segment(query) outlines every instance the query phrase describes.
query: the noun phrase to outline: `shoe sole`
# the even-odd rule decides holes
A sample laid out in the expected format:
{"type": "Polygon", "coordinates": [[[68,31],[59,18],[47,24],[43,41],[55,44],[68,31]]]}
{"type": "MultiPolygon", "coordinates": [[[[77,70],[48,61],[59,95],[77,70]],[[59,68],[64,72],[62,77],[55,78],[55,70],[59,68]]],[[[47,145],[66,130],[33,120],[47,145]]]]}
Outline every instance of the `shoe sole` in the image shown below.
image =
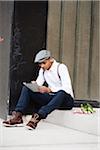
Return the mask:
{"type": "Polygon", "coordinates": [[[12,125],[4,123],[3,122],[3,126],[8,127],[23,127],[25,125],[21,124],[16,124],[12,125]]]}
{"type": "Polygon", "coordinates": [[[29,130],[33,130],[35,129],[31,127],[26,125],[25,128],[29,130]]]}

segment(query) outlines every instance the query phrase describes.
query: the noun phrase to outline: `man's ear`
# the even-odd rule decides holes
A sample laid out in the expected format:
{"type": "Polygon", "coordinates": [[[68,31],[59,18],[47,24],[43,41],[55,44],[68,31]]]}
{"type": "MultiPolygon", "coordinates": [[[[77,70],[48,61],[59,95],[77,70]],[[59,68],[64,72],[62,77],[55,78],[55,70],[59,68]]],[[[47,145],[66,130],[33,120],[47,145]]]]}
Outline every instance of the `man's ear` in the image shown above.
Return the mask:
{"type": "Polygon", "coordinates": [[[54,60],[53,58],[50,58],[50,59],[51,64],[54,60]]]}

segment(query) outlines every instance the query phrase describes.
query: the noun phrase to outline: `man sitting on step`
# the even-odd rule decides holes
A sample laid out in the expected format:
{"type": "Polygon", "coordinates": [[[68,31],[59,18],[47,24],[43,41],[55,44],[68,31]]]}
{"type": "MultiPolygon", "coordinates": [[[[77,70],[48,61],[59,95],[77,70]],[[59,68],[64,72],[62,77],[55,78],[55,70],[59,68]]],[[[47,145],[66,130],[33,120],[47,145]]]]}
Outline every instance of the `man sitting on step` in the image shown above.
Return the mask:
{"type": "Polygon", "coordinates": [[[34,62],[38,64],[40,67],[39,73],[37,78],[36,81],[32,81],[32,83],[36,82],[39,86],[39,90],[38,92],[34,92],[25,86],[23,86],[18,102],[14,111],[13,113],[12,111],[12,118],[8,120],[4,121],[3,120],[3,125],[8,127],[15,126],[20,126],[23,122],[22,116],[24,113],[30,102],[31,101],[33,101],[34,105],[33,113],[31,118],[29,122],[26,124],[26,128],[31,129],[35,129],[38,123],[41,119],[45,119],[48,115],[49,114],[56,109],[63,108],[67,110],[68,108],[68,110],[72,109],[74,104],[73,93],[70,76],[69,75],[68,69],[66,65],[62,63],[57,62],[51,55],[50,51],[46,50],[42,50],[38,52],[35,58],[34,62]],[[48,86],[43,86],[44,82],[46,82],[48,86]]]}

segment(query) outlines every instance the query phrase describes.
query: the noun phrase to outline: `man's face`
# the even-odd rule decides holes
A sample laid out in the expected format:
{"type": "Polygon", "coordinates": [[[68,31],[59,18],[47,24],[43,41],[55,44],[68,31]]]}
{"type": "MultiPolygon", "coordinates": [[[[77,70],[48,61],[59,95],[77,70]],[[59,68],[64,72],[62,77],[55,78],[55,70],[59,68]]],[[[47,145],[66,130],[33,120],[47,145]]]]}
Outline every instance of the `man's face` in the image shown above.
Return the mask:
{"type": "Polygon", "coordinates": [[[39,66],[45,70],[49,70],[52,64],[51,58],[44,60],[43,62],[39,63],[39,66]]]}

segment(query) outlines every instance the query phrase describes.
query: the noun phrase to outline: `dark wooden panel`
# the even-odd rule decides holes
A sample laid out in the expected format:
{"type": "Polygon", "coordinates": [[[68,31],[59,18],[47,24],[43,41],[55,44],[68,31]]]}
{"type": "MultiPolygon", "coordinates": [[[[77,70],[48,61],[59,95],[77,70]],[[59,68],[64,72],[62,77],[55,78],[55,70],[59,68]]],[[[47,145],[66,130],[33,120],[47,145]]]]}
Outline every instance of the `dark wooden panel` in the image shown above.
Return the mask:
{"type": "Polygon", "coordinates": [[[13,22],[12,31],[11,49],[10,62],[10,96],[9,111],[15,110],[14,109],[15,107],[19,98],[22,86],[22,82],[25,81],[30,82],[31,80],[35,80],[37,76],[38,70],[37,66],[32,62],[34,59],[36,53],[41,49],[45,48],[46,46],[46,33],[47,15],[47,11],[48,5],[47,1],[15,1],[14,6],[13,22]]]}

